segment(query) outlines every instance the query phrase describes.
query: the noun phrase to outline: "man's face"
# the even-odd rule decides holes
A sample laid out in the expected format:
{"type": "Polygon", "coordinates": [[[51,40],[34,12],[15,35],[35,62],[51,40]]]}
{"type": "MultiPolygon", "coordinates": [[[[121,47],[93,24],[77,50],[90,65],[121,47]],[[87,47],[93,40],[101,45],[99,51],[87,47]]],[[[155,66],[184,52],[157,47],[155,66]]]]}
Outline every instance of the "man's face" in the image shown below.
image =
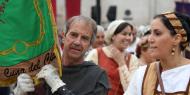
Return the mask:
{"type": "Polygon", "coordinates": [[[68,32],[65,37],[64,44],[64,56],[67,56],[67,58],[78,59],[83,58],[83,57],[85,53],[88,49],[90,45],[90,43],[92,36],[93,31],[92,30],[91,26],[87,24],[82,21],[76,21],[72,23],[69,28],[68,32]]]}

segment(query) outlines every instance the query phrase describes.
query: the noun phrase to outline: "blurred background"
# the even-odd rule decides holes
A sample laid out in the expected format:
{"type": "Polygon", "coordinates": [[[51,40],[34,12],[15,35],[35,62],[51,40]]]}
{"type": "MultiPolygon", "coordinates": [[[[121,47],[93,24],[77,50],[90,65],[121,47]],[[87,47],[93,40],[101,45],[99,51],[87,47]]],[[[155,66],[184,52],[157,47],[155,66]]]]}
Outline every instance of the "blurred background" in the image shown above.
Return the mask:
{"type": "Polygon", "coordinates": [[[69,18],[76,15],[82,15],[86,16],[91,17],[98,23],[96,24],[102,25],[106,30],[106,28],[110,22],[116,19],[123,19],[134,25],[137,29],[142,27],[148,25],[151,20],[154,16],[154,15],[165,12],[174,11],[185,13],[190,15],[190,0],[52,0],[54,9],[54,12],[56,17],[56,21],[58,26],[58,30],[60,34],[64,31],[65,24],[68,18],[69,18]]]}

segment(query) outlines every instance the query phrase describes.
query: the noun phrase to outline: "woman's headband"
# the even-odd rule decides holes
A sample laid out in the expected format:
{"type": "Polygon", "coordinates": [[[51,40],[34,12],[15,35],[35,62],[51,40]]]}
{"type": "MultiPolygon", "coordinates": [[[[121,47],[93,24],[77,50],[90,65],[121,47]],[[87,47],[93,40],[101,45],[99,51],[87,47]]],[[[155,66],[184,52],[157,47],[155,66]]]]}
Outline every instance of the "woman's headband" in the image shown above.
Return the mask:
{"type": "Polygon", "coordinates": [[[189,46],[189,44],[187,40],[187,34],[185,30],[182,25],[182,24],[178,18],[175,14],[176,13],[170,12],[172,13],[167,13],[163,14],[169,21],[172,26],[177,34],[180,34],[182,37],[182,41],[181,42],[183,47],[185,48],[189,46]]]}

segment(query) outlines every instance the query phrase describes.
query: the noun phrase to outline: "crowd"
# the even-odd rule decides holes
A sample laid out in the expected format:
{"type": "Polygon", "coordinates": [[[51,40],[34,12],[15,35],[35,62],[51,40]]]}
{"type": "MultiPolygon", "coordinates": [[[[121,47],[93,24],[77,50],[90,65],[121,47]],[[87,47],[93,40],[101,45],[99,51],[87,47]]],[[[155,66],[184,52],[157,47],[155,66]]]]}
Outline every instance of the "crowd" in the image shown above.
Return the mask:
{"type": "MultiPolygon", "coordinates": [[[[36,76],[39,79],[44,82],[38,85],[34,85],[34,82],[30,75],[23,73],[19,75],[15,86],[10,89],[9,87],[0,89],[5,89],[4,92],[12,92],[12,95],[190,95],[190,60],[188,59],[190,43],[190,17],[184,14],[173,12],[167,13],[156,15],[149,25],[140,31],[131,24],[124,20],[117,20],[113,21],[105,28],[97,24],[92,18],[83,16],[74,16],[67,21],[66,28],[63,34],[62,52],[62,76],[58,76],[57,70],[52,64],[45,65],[36,76]],[[136,33],[141,33],[140,38],[136,33]],[[43,89],[37,89],[39,85],[43,89]]],[[[2,95],[11,95],[7,93],[2,95]]]]}

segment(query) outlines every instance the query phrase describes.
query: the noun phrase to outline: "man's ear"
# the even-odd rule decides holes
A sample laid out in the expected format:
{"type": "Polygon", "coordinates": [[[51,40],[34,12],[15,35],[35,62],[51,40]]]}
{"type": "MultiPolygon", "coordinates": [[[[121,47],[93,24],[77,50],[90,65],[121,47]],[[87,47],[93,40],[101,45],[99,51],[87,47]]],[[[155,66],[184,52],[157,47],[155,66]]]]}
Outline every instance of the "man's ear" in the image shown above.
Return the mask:
{"type": "Polygon", "coordinates": [[[62,39],[63,42],[65,40],[65,36],[63,34],[62,39]]]}
{"type": "Polygon", "coordinates": [[[176,45],[180,43],[182,39],[182,35],[180,34],[176,34],[174,37],[174,41],[173,39],[174,45],[176,45]]]}

